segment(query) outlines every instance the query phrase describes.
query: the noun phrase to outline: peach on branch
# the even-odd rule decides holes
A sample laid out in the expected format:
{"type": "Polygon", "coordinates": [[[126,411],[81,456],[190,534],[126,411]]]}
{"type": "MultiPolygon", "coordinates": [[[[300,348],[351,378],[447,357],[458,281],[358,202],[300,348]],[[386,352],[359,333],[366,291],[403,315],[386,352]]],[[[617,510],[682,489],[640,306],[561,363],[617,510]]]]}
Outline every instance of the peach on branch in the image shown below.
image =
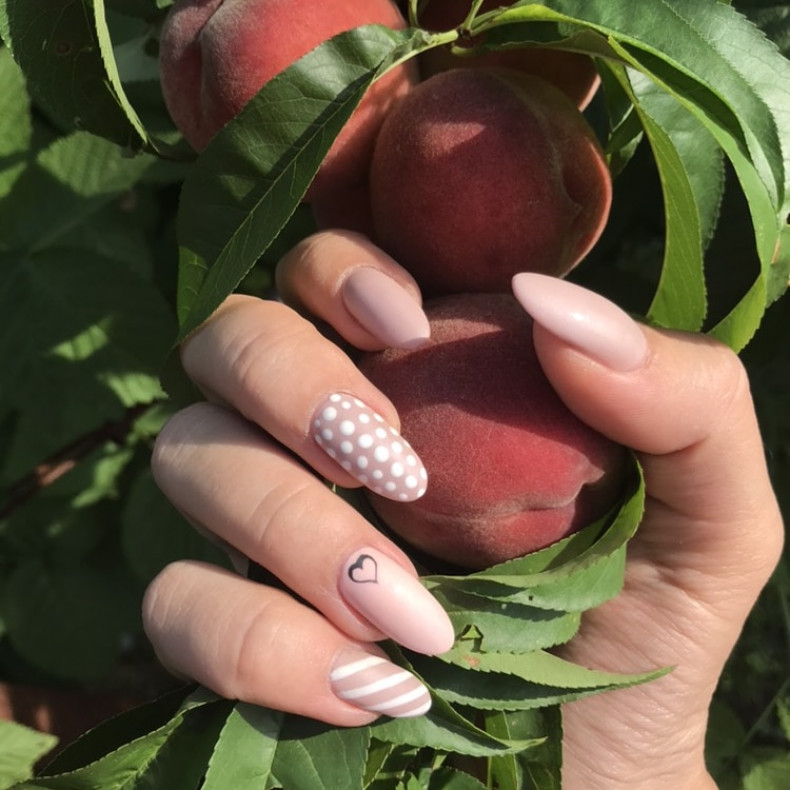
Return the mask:
{"type": "Polygon", "coordinates": [[[562,276],[575,266],[593,246],[605,226],[611,202],[611,177],[595,133],[570,99],[549,83],[513,70],[455,69],[437,74],[417,86],[388,113],[377,138],[370,175],[371,203],[376,240],[415,277],[426,295],[468,292],[506,292],[515,273],[526,271],[562,276]]]}
{"type": "MultiPolygon", "coordinates": [[[[455,55],[446,45],[425,51],[419,57],[421,75],[426,78],[441,71],[462,67],[497,67],[512,68],[549,81],[565,93],[582,109],[588,105],[599,87],[600,79],[592,59],[585,54],[533,46],[517,47],[471,55],[455,55]]],[[[430,0],[426,8],[419,14],[419,24],[430,31],[444,31],[459,27],[465,20],[471,6],[471,0],[430,0]]],[[[479,13],[487,12],[507,4],[497,0],[484,0],[479,13]]],[[[468,46],[479,45],[480,40],[469,42],[468,46]]]]}
{"type": "MultiPolygon", "coordinates": [[[[165,102],[174,121],[187,140],[198,151],[205,148],[218,131],[272,78],[302,56],[333,36],[363,25],[380,24],[396,29],[404,28],[405,22],[396,5],[388,0],[275,0],[176,0],[163,26],[160,50],[160,74],[165,102]]],[[[391,104],[412,86],[416,78],[414,63],[398,65],[373,85],[331,148],[308,193],[310,197],[359,184],[366,179],[376,133],[391,104]]]]}
{"type": "Polygon", "coordinates": [[[383,520],[407,541],[430,554],[467,568],[480,568],[537,550],[553,543],[605,514],[620,493],[625,449],[591,429],[568,410],[544,376],[532,344],[532,322],[510,294],[465,294],[438,298],[426,306],[433,334],[428,344],[415,350],[390,350],[362,357],[359,368],[394,402],[401,420],[401,432],[424,462],[429,475],[426,495],[412,503],[394,502],[370,492],[371,503],[383,520]]]}

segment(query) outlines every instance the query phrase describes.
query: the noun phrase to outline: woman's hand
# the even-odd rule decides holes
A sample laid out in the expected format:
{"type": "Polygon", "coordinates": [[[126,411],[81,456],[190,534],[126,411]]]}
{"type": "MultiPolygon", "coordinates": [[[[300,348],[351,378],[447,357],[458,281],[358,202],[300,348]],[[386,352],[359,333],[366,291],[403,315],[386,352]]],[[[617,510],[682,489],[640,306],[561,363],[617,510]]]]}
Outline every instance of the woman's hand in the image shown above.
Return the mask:
{"type": "MultiPolygon", "coordinates": [[[[183,348],[183,365],[211,401],[188,408],[169,423],[157,443],[154,466],[160,486],[193,523],[227,545],[233,557],[249,557],[280,579],[293,595],[196,562],[171,565],[152,583],[145,600],[145,627],[165,664],[222,694],[343,725],[368,723],[379,713],[414,715],[424,711],[428,698],[418,681],[382,659],[373,642],[386,636],[422,653],[442,653],[453,640],[449,620],[419,583],[409,560],[313,473],[344,487],[392,483],[391,495],[419,496],[419,461],[390,429],[399,427],[394,408],[301,313],[360,349],[423,343],[428,330],[414,283],[395,263],[360,236],[327,231],[300,244],[280,265],[277,285],[289,306],[242,297],[231,298],[183,348]],[[394,478],[374,482],[363,467],[375,461],[374,445],[343,454],[332,394],[347,400],[356,420],[384,420],[383,446],[391,455],[394,441],[417,473],[410,489],[394,478]],[[348,691],[377,682],[372,696],[348,691]],[[351,464],[345,470],[326,453],[330,449],[351,464]],[[379,584],[365,582],[376,562],[379,584]],[[387,682],[402,683],[403,694],[388,691],[387,682]]],[[[535,341],[544,370],[569,408],[600,432],[637,450],[645,471],[648,497],[644,522],[629,548],[625,589],[616,599],[586,614],[579,634],[562,650],[565,657],[597,669],[630,672],[671,665],[675,671],[653,683],[575,702],[564,709],[564,787],[573,790],[713,787],[702,758],[710,696],[747,615],[777,561],[782,543],[782,524],[768,478],[745,373],[736,356],[710,339],[640,327],[612,304],[570,283],[537,275],[519,275],[516,295],[536,320],[535,341]]]]}

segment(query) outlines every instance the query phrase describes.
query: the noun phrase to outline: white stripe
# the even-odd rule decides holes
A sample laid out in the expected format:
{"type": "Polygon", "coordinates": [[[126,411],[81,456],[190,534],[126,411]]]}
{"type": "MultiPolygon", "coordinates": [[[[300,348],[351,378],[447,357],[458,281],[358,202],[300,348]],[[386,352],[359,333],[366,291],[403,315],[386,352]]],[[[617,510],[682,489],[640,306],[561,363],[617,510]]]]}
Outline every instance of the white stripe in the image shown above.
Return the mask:
{"type": "Polygon", "coordinates": [[[335,681],[344,679],[370,667],[379,665],[384,663],[388,663],[387,660],[376,656],[370,656],[339,667],[330,673],[330,680],[335,681]]]}
{"type": "Polygon", "coordinates": [[[431,707],[432,700],[429,698],[425,703],[415,708],[404,711],[393,715],[399,718],[402,717],[416,717],[425,714],[431,707]]]}
{"type": "Polygon", "coordinates": [[[412,674],[404,670],[365,685],[346,691],[339,691],[338,694],[347,700],[357,699],[392,687],[413,678],[412,674]]]}
{"type": "Polygon", "coordinates": [[[369,711],[383,712],[415,700],[423,695],[428,693],[424,685],[410,692],[400,695],[385,702],[376,705],[370,704],[364,705],[369,711]]]}

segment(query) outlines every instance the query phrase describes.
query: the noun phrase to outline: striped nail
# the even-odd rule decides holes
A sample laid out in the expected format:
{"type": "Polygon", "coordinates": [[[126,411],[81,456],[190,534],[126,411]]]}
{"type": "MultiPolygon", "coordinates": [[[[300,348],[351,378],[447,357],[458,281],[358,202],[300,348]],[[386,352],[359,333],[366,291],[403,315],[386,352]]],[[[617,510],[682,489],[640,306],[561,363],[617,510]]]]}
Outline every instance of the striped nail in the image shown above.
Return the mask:
{"type": "Polygon", "coordinates": [[[347,394],[336,393],[329,396],[317,409],[311,424],[313,439],[326,453],[363,485],[381,496],[397,501],[414,501],[426,492],[427,473],[419,457],[404,438],[378,414],[360,400],[347,394]]]}
{"type": "Polygon", "coordinates": [[[416,717],[425,714],[431,707],[431,697],[426,687],[411,673],[378,656],[355,652],[342,655],[330,674],[330,683],[335,694],[341,699],[370,712],[381,713],[394,718],[416,717]]]}

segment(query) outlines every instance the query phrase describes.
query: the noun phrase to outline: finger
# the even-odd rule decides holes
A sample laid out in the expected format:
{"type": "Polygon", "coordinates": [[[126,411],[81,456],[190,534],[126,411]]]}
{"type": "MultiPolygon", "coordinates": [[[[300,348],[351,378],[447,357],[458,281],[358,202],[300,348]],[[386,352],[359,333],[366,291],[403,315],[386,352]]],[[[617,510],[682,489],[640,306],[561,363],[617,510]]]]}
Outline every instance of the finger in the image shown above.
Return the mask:
{"type": "Polygon", "coordinates": [[[393,665],[375,646],[352,641],[318,614],[293,600],[285,593],[258,585],[221,569],[196,562],[178,562],[162,570],[146,591],[143,607],[145,629],[163,664],[179,675],[189,677],[225,697],[315,718],[337,726],[359,726],[369,723],[382,713],[395,717],[419,716],[431,706],[428,690],[412,674],[393,665]]]}
{"type": "Polygon", "coordinates": [[[766,467],[763,448],[744,369],[735,353],[709,338],[641,327],[607,300],[565,281],[529,274],[515,277],[514,292],[535,320],[535,343],[543,368],[568,407],[594,428],[637,451],[644,468],[650,507],[634,551],[647,550],[652,558],[679,572],[690,563],[695,571],[725,577],[746,587],[738,597],[747,611],[778,560],[782,539],[781,519],[766,467]]]}
{"type": "Polygon", "coordinates": [[[278,289],[285,302],[300,311],[327,323],[349,343],[362,350],[379,350],[386,347],[412,348],[423,344],[429,336],[429,323],[422,309],[419,289],[411,276],[391,258],[362,235],[348,231],[335,230],[317,233],[296,245],[278,264],[276,275],[278,289]]]}
{"type": "Polygon", "coordinates": [[[342,487],[366,486],[382,496],[401,501],[415,500],[424,494],[427,476],[419,457],[398,433],[398,417],[390,401],[364,377],[346,355],[293,310],[277,302],[232,296],[182,348],[183,368],[210,399],[229,405],[290,449],[323,476],[342,487]]]}
{"type": "Polygon", "coordinates": [[[154,475],[163,492],[186,516],[277,576],[285,585],[328,617],[338,628],[354,638],[369,641],[389,636],[405,647],[430,655],[448,650],[455,639],[451,622],[441,606],[421,584],[409,559],[351,507],[294,458],[254,426],[220,406],[200,402],[172,417],[157,439],[153,457],[154,475]]]}

